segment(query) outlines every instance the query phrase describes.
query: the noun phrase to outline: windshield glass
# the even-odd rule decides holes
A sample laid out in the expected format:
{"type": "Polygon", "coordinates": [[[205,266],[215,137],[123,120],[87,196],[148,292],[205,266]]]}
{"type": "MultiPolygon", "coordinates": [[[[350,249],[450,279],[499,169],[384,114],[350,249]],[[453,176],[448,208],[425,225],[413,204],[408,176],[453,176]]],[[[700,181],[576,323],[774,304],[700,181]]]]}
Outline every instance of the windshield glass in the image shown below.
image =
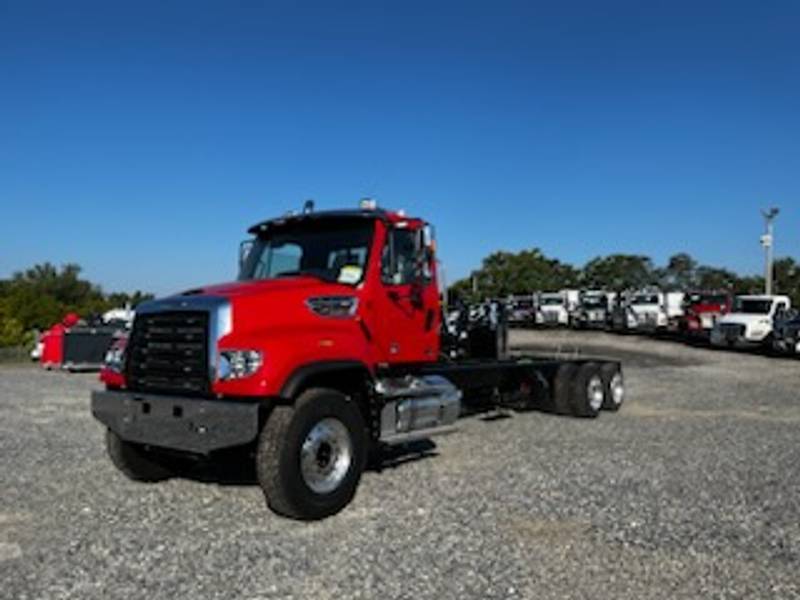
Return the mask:
{"type": "Polygon", "coordinates": [[[541,300],[541,305],[546,306],[557,306],[563,304],[563,298],[559,297],[543,297],[541,300]]]}
{"type": "Polygon", "coordinates": [[[772,306],[772,300],[748,299],[737,298],[735,303],[733,312],[747,314],[769,314],[772,306]]]}
{"type": "Polygon", "coordinates": [[[691,294],[688,299],[687,304],[692,305],[724,305],[727,301],[727,296],[714,294],[691,294]]]}
{"type": "Polygon", "coordinates": [[[252,248],[244,262],[239,280],[252,280],[271,279],[301,275],[308,275],[328,281],[354,285],[362,282],[373,232],[373,222],[369,220],[347,221],[336,221],[327,220],[299,224],[267,233],[255,239],[252,248]]]}
{"type": "Polygon", "coordinates": [[[637,305],[642,305],[659,304],[659,298],[657,294],[641,294],[634,297],[632,304],[637,305]]]}
{"type": "Polygon", "coordinates": [[[582,300],[583,307],[588,308],[605,308],[606,304],[605,298],[601,297],[587,297],[582,300]]]}
{"type": "Polygon", "coordinates": [[[532,308],[533,304],[532,300],[515,300],[512,305],[514,309],[523,310],[532,308]]]}

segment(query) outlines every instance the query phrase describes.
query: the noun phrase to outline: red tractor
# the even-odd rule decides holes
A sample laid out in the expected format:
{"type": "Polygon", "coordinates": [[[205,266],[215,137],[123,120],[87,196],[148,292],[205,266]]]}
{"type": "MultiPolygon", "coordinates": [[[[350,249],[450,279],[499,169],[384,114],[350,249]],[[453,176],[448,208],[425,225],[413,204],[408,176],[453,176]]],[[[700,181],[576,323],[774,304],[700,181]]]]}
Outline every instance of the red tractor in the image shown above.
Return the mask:
{"type": "Polygon", "coordinates": [[[691,340],[708,341],[712,330],[720,317],[730,312],[734,297],[728,292],[693,292],[686,294],[684,302],[684,313],[679,322],[679,330],[682,335],[691,340]]]}
{"type": "Polygon", "coordinates": [[[359,210],[316,212],[308,205],[303,212],[259,223],[249,230],[253,237],[241,246],[239,281],[188,290],[177,295],[139,305],[127,346],[112,347],[107,368],[100,374],[107,390],[92,393],[92,412],[107,428],[107,447],[112,462],[132,480],[155,481],[172,476],[171,459],[177,456],[211,457],[220,450],[241,447],[254,456],[257,476],[269,506],[280,514],[299,519],[319,519],[340,511],[353,498],[369,453],[380,456],[380,449],[450,429],[465,407],[480,410],[502,407],[545,409],[581,417],[596,417],[601,409],[618,410],[624,399],[624,385],[619,362],[587,359],[561,360],[531,356],[508,358],[502,311],[491,308],[456,335],[443,331],[433,229],[423,220],[365,205],[359,210]],[[458,353],[447,347],[451,343],[463,345],[458,353]]]}

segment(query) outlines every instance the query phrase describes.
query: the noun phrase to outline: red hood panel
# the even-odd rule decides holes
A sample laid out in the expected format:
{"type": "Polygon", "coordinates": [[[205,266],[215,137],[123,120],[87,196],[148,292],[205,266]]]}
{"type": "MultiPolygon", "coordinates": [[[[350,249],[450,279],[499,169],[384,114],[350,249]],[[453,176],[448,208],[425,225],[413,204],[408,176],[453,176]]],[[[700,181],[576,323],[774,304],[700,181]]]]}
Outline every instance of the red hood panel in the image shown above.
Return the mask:
{"type": "Polygon", "coordinates": [[[232,298],[243,296],[258,296],[271,293],[293,290],[298,291],[315,287],[328,289],[333,288],[341,288],[345,289],[349,287],[342,284],[331,284],[312,277],[288,277],[280,279],[249,281],[235,281],[211,285],[200,288],[193,289],[180,295],[208,295],[232,298]]]}

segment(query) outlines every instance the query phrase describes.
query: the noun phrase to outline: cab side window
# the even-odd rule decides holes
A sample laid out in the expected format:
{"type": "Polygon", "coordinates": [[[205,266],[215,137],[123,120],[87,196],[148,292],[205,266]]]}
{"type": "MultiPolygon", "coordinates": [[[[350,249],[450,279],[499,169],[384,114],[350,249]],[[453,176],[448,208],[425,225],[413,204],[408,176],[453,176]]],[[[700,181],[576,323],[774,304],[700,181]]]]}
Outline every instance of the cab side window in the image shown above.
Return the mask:
{"type": "Polygon", "coordinates": [[[404,285],[412,283],[418,279],[418,269],[421,262],[421,256],[419,240],[419,232],[405,229],[393,229],[389,233],[382,255],[382,279],[384,283],[391,285],[404,285]]]}

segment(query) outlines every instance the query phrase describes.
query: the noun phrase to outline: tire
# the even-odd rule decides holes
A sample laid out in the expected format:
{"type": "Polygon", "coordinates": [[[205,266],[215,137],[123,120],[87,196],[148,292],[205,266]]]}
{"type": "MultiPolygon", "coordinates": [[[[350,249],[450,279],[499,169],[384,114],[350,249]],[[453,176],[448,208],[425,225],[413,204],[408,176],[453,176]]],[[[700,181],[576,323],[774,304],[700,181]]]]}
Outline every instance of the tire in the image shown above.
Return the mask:
{"type": "Polygon", "coordinates": [[[570,363],[565,363],[560,366],[557,371],[553,381],[552,394],[552,406],[554,413],[562,415],[572,415],[572,407],[570,398],[571,394],[571,384],[577,370],[577,365],[570,363]]]}
{"type": "Polygon", "coordinates": [[[602,409],[614,412],[618,411],[624,402],[625,396],[624,379],[621,369],[615,363],[606,363],[601,366],[600,371],[604,386],[604,400],[602,409]]]}
{"type": "Polygon", "coordinates": [[[292,406],[276,406],[268,418],[259,438],[256,457],[257,477],[269,507],[278,514],[300,520],[317,520],[336,514],[346,506],[354,497],[367,457],[367,431],[359,408],[352,400],[335,390],[315,388],[303,392],[292,406]]]}
{"type": "Polygon", "coordinates": [[[168,467],[160,463],[154,455],[138,445],[123,440],[109,428],[106,432],[106,444],[109,457],[116,468],[131,480],[141,482],[159,482],[170,478],[174,474],[168,467]]]}
{"type": "Polygon", "coordinates": [[[572,413],[575,417],[590,418],[597,417],[603,405],[605,398],[605,391],[601,374],[600,367],[595,363],[590,362],[580,366],[572,380],[570,398],[572,413]]]}

